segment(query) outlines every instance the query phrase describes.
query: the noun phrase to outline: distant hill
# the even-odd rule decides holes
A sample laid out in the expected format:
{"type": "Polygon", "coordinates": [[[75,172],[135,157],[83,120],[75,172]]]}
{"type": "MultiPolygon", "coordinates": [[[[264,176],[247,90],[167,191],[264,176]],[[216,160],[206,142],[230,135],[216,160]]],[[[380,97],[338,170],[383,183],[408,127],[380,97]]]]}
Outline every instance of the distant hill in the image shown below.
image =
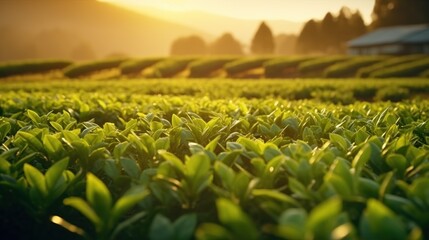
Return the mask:
{"type": "Polygon", "coordinates": [[[179,24],[173,23],[132,11],[117,7],[113,5],[92,0],[39,0],[35,1],[17,0],[1,0],[0,5],[0,30],[2,34],[0,38],[0,60],[5,60],[29,58],[63,58],[86,59],[111,55],[129,55],[133,56],[154,55],[167,55],[172,41],[178,37],[193,34],[198,34],[202,36],[208,36],[204,32],[179,24]]]}
{"type": "Polygon", "coordinates": [[[270,27],[274,34],[298,34],[303,26],[304,22],[297,22],[282,20],[270,20],[262,19],[258,20],[248,19],[242,19],[218,15],[200,11],[174,11],[162,10],[157,8],[144,6],[139,8],[133,8],[132,10],[169,21],[185,25],[202,31],[209,32],[211,35],[218,36],[225,32],[230,32],[243,43],[248,44],[256,31],[261,21],[264,20],[270,27]]]}

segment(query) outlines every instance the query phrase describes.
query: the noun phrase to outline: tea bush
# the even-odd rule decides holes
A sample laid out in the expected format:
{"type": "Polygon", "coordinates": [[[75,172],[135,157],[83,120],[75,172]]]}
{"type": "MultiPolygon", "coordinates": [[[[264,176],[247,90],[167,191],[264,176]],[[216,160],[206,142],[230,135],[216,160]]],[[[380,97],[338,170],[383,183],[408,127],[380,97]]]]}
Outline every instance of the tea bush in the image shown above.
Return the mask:
{"type": "Polygon", "coordinates": [[[370,77],[381,78],[405,77],[417,77],[423,72],[428,69],[429,69],[429,58],[425,58],[425,59],[415,61],[398,65],[379,70],[374,72],[370,74],[370,77]]]}
{"type": "Polygon", "coordinates": [[[409,90],[405,88],[397,87],[392,86],[394,87],[389,87],[378,90],[375,97],[375,100],[382,101],[387,101],[398,102],[403,100],[409,98],[410,94],[409,90]]]}
{"type": "Polygon", "coordinates": [[[145,77],[154,78],[166,78],[173,77],[177,74],[185,70],[190,63],[196,59],[194,58],[177,58],[175,59],[170,59],[163,61],[160,62],[154,65],[152,69],[152,72],[148,75],[145,77]]]}
{"type": "MultiPolygon", "coordinates": [[[[130,86],[115,82],[86,81],[56,83],[4,84],[0,90],[0,231],[4,239],[281,239],[428,239],[429,186],[429,100],[398,102],[360,102],[337,104],[315,100],[290,101],[285,99],[261,96],[257,99],[246,99],[229,96],[227,90],[244,87],[242,81],[228,81],[221,98],[210,98],[205,93],[213,90],[213,84],[199,96],[147,95],[139,91],[149,86],[145,81],[130,82],[130,86]]],[[[183,80],[174,84],[164,80],[152,82],[153,86],[165,84],[170,94],[188,87],[183,80]]],[[[305,89],[325,89],[324,98],[336,88],[314,82],[305,89]]],[[[389,85],[401,90],[402,81],[387,81],[389,85]]],[[[260,92],[268,92],[259,81],[255,81],[260,92]]],[[[353,92],[347,82],[350,98],[353,92]]],[[[198,81],[190,81],[189,85],[197,85],[198,81]]],[[[280,85],[265,85],[269,88],[280,85]]]]}
{"type": "Polygon", "coordinates": [[[92,73],[108,69],[116,68],[120,66],[122,63],[126,61],[126,59],[105,59],[107,60],[91,61],[79,63],[75,63],[71,65],[63,70],[63,75],[68,78],[77,78],[86,76],[92,73]]]}
{"type": "Polygon", "coordinates": [[[395,57],[370,66],[359,69],[357,73],[357,77],[364,78],[368,78],[372,72],[383,69],[389,67],[393,67],[393,66],[402,64],[410,62],[421,59],[425,57],[425,55],[407,55],[405,56],[395,57]]]}
{"type": "Polygon", "coordinates": [[[288,57],[284,58],[276,58],[267,62],[264,64],[265,72],[265,77],[268,78],[273,78],[292,77],[297,76],[297,68],[300,63],[313,59],[312,57],[288,57]]]}
{"type": "Polygon", "coordinates": [[[300,76],[306,76],[321,75],[318,77],[320,77],[324,74],[321,74],[326,68],[336,63],[342,62],[348,60],[349,58],[350,57],[342,56],[332,56],[328,57],[322,57],[316,58],[312,60],[306,61],[300,64],[299,63],[298,69],[300,76]]]}
{"type": "Polygon", "coordinates": [[[364,67],[378,63],[384,61],[387,57],[378,56],[376,57],[361,57],[346,61],[334,64],[326,69],[325,69],[323,74],[325,78],[338,78],[353,77],[355,76],[357,71],[363,67],[364,67]]]}
{"type": "Polygon", "coordinates": [[[263,67],[264,62],[268,61],[271,58],[263,57],[258,57],[256,58],[252,58],[240,59],[229,63],[225,65],[225,70],[228,74],[228,76],[232,77],[236,75],[256,68],[260,68],[263,67]]]}
{"type": "Polygon", "coordinates": [[[165,59],[163,58],[145,58],[143,59],[133,60],[129,60],[122,63],[119,67],[120,71],[122,75],[129,75],[138,74],[145,69],[165,59]]]}
{"type": "Polygon", "coordinates": [[[48,72],[54,70],[61,70],[66,67],[73,63],[65,60],[36,60],[34,61],[26,61],[8,62],[0,64],[0,77],[7,77],[17,75],[31,74],[38,73],[43,73],[48,72]]]}
{"type": "Polygon", "coordinates": [[[217,70],[218,70],[222,69],[224,65],[230,62],[235,60],[236,59],[231,57],[225,58],[216,58],[210,59],[210,58],[197,61],[194,62],[189,66],[190,72],[189,78],[195,78],[210,77],[210,74],[217,70]]]}

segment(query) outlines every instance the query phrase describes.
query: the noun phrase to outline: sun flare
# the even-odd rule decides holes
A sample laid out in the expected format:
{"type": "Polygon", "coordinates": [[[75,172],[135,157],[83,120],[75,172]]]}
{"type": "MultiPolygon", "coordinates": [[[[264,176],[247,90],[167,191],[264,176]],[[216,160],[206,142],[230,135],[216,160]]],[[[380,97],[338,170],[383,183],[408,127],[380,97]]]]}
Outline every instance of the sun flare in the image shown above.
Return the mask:
{"type": "Polygon", "coordinates": [[[182,11],[188,9],[186,5],[186,0],[147,0],[143,1],[137,0],[99,0],[97,1],[103,2],[107,2],[130,8],[137,7],[148,6],[174,11],[182,11]]]}
{"type": "MultiPolygon", "coordinates": [[[[285,20],[300,22],[308,20],[312,18],[322,18],[329,11],[338,11],[341,6],[346,4],[340,0],[323,1],[321,2],[309,0],[302,0],[297,2],[292,0],[270,0],[266,2],[261,1],[241,0],[151,0],[97,0],[103,2],[107,2],[131,9],[141,9],[145,7],[151,7],[164,10],[175,11],[182,11],[193,10],[237,18],[246,19],[285,20]]],[[[362,14],[366,22],[369,22],[373,4],[373,0],[349,0],[346,5],[352,9],[358,9],[362,14]]]]}

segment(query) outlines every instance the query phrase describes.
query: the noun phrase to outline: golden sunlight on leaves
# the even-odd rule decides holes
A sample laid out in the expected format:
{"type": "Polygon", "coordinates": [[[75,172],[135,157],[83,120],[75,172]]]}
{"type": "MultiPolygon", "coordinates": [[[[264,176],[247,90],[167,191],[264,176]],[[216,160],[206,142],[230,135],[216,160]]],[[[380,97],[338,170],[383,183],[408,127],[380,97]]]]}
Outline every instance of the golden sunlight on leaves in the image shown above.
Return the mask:
{"type": "Polygon", "coordinates": [[[52,222],[63,227],[69,231],[77,234],[82,236],[85,235],[85,232],[80,228],[70,223],[64,219],[58,216],[52,216],[51,218],[51,222],[52,222]]]}

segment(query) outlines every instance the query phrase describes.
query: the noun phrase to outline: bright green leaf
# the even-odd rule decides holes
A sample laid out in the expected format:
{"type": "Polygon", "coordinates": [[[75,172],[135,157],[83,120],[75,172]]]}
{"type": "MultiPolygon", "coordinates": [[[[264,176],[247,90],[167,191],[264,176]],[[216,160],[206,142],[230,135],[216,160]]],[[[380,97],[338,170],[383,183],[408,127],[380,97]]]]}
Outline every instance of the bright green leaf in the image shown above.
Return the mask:
{"type": "Polygon", "coordinates": [[[31,187],[36,188],[39,193],[42,196],[47,196],[48,193],[45,181],[45,178],[43,174],[37,169],[31,165],[26,163],[25,165],[24,163],[24,173],[27,180],[31,187]]]}
{"type": "Polygon", "coordinates": [[[87,175],[86,196],[88,201],[91,206],[95,211],[100,218],[104,219],[108,219],[112,205],[112,198],[110,193],[105,184],[99,179],[94,175],[92,173],[88,173],[87,175]]]}
{"type": "Polygon", "coordinates": [[[220,198],[216,202],[218,212],[218,216],[221,223],[229,229],[234,235],[235,239],[242,239],[251,240],[259,238],[259,234],[256,229],[256,228],[251,220],[240,208],[240,207],[235,204],[229,200],[220,198]]]}
{"type": "Polygon", "coordinates": [[[45,175],[46,184],[48,191],[52,191],[55,186],[65,170],[67,169],[69,162],[68,158],[61,160],[52,165],[48,170],[45,175]]]}
{"type": "Polygon", "coordinates": [[[140,174],[141,171],[139,166],[136,161],[136,160],[128,158],[121,158],[120,161],[121,165],[126,173],[131,177],[135,179],[139,178],[140,174]]]}
{"type": "Polygon", "coordinates": [[[102,221],[100,218],[87,202],[80,198],[76,197],[70,197],[63,200],[64,205],[70,206],[76,209],[77,210],[90,220],[94,225],[98,226],[100,225],[102,221]]]}

